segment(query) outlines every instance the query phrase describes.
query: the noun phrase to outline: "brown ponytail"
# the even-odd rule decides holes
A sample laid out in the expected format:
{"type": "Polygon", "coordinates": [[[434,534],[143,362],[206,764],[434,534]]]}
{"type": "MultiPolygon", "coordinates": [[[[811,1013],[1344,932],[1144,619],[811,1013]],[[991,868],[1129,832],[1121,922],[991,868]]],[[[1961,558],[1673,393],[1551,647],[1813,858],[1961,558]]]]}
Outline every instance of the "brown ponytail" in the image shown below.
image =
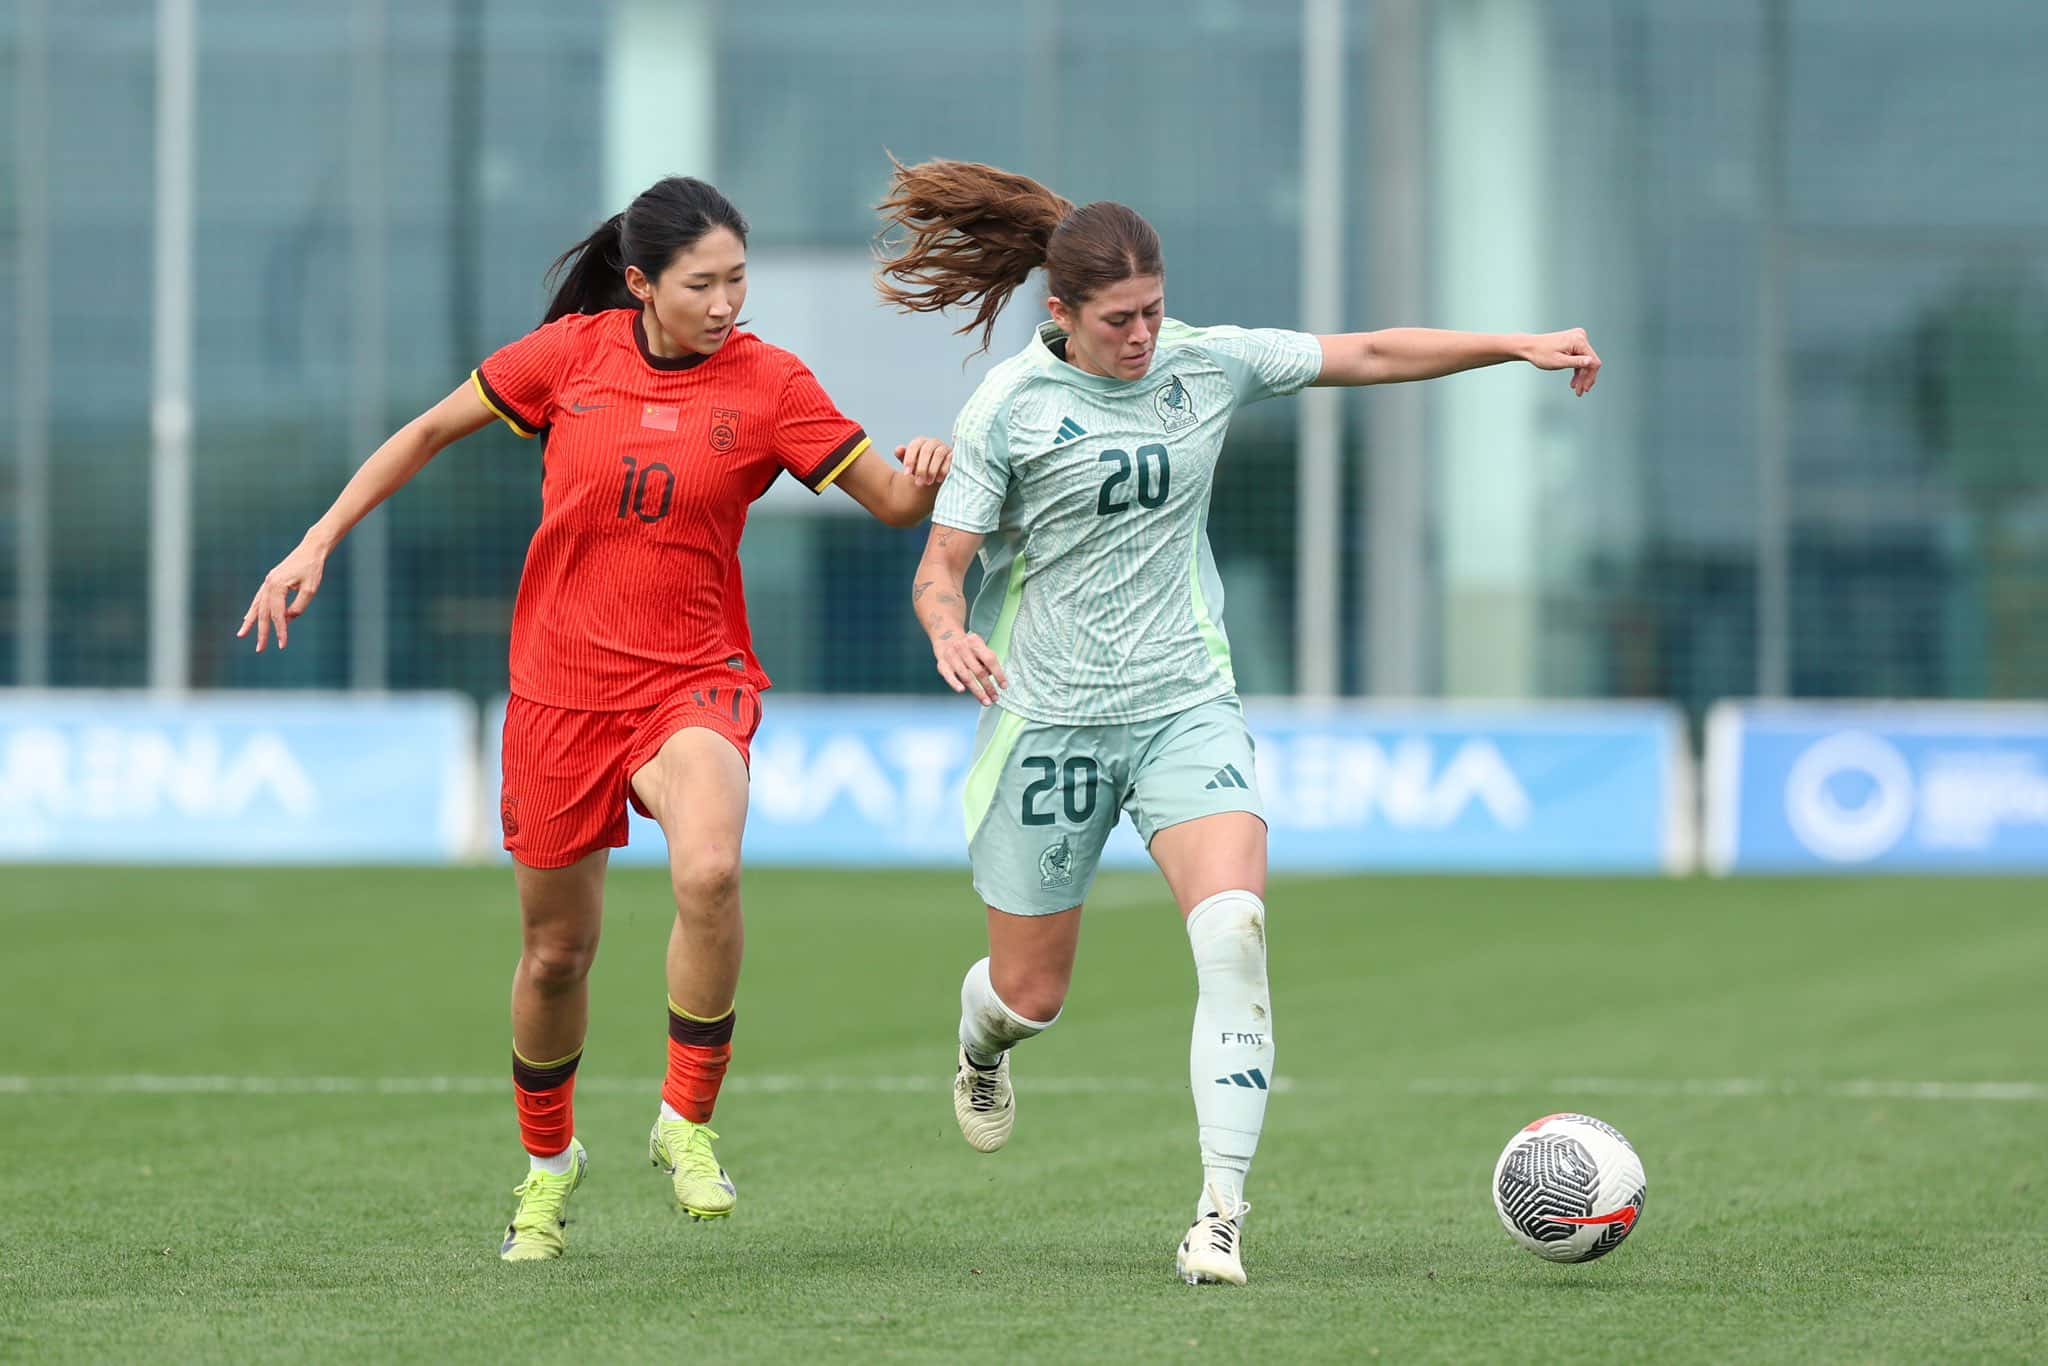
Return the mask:
{"type": "Polygon", "coordinates": [[[885,251],[901,245],[901,252],[878,269],[877,287],[884,300],[907,312],[934,312],[975,303],[974,317],[957,332],[982,331],[982,351],[990,346],[996,318],[1016,288],[1039,266],[1046,266],[1053,295],[1075,310],[1102,288],[1134,276],[1164,273],[1158,235],[1138,213],[1120,204],[1101,202],[1079,208],[1032,179],[983,164],[938,160],[907,167],[893,158],[892,192],[877,206],[888,225],[905,230],[904,240],[882,239],[885,251]]]}

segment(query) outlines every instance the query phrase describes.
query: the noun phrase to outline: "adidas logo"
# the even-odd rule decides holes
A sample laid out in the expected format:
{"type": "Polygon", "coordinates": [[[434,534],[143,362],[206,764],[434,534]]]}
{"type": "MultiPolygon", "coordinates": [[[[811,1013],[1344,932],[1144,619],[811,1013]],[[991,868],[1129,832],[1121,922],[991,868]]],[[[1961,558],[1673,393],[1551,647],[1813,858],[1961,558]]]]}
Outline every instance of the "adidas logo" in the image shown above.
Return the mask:
{"type": "Polygon", "coordinates": [[[1064,417],[1056,434],[1053,444],[1055,448],[1086,435],[1085,430],[1069,417],[1064,417]]]}
{"type": "Polygon", "coordinates": [[[1205,785],[1205,790],[1213,790],[1221,788],[1231,788],[1248,789],[1249,785],[1240,772],[1232,765],[1227,764],[1216,772],[1215,776],[1205,785]]]}
{"type": "Polygon", "coordinates": [[[1216,1078],[1216,1084],[1228,1086],[1233,1085],[1250,1089],[1269,1089],[1267,1080],[1259,1069],[1253,1068],[1245,1072],[1232,1074],[1226,1077],[1216,1078]]]}

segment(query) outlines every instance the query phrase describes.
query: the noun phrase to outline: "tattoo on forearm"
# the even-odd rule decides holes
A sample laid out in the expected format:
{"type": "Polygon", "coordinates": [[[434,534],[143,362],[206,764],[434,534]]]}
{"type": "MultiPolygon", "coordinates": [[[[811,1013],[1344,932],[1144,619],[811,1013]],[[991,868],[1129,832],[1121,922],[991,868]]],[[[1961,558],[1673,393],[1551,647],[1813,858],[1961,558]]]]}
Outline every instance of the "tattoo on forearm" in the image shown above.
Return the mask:
{"type": "Polygon", "coordinates": [[[964,584],[959,577],[949,575],[916,580],[913,586],[913,610],[919,621],[932,636],[935,644],[956,639],[965,628],[964,615],[964,584]],[[940,590],[935,594],[929,593],[935,586],[940,590]]]}

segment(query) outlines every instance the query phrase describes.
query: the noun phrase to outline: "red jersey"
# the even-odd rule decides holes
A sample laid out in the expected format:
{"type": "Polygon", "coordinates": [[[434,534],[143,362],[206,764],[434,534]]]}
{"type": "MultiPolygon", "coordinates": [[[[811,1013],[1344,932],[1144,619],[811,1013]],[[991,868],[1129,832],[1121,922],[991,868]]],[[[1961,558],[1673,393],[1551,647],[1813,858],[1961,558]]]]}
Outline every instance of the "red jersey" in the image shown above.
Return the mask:
{"type": "Polygon", "coordinates": [[[490,356],[471,376],[486,405],[523,438],[546,432],[542,519],[529,547],[510,634],[510,685],[514,695],[546,705],[585,710],[621,710],[660,704],[687,675],[716,670],[765,689],[769,682],[753,652],[737,551],[750,507],[785,469],[820,493],[870,445],[862,429],[839,412],[806,366],[793,355],[736,329],[713,355],[660,358],[648,352],[639,312],[624,309],[560,318],[490,356]]]}

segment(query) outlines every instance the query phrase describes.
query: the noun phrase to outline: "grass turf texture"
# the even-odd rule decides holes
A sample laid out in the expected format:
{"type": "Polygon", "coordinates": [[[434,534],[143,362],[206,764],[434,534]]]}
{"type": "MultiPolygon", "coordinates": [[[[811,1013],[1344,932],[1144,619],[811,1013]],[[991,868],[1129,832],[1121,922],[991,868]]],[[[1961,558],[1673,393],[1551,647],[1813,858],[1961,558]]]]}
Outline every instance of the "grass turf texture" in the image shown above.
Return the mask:
{"type": "Polygon", "coordinates": [[[618,1359],[1165,1360],[2024,1360],[2048,1353],[2048,1102],[1848,1098],[1819,1084],[1848,1080],[2043,1081],[2043,883],[1286,880],[1270,896],[1280,1076],[1251,1190],[1247,1289],[1181,1287],[1170,1270],[1199,1182],[1185,1069],[1193,984],[1184,938],[1156,878],[1104,877],[1064,1022],[1018,1054],[1019,1129],[1006,1151],[983,1158],[958,1139],[948,1097],[959,973],[982,949],[980,918],[961,875],[754,873],[747,880],[749,946],[733,1078],[716,1120],[742,1200],[730,1223],[697,1226],[675,1216],[644,1153],[664,1052],[665,880],[615,872],[577,1111],[593,1160],[562,1263],[504,1267],[494,1253],[522,1169],[507,1081],[506,991],[518,938],[504,871],[0,870],[2,1072],[33,1079],[0,1094],[1,1167],[0,1358],[618,1359]],[[1643,1225],[1613,1257],[1586,1267],[1552,1267],[1513,1247],[1494,1219],[1486,1186],[1497,1151],[1520,1124],[1557,1109],[1584,1109],[1620,1126],[1645,1157],[1650,1189],[1643,1225]],[[447,1094],[119,1094],[91,1089],[121,1075],[488,1079],[447,1094]],[[1547,1083],[1579,1075],[1645,1082],[1758,1077],[1800,1084],[1787,1094],[1577,1093],[1547,1083]],[[847,1090],[773,1090],[746,1078],[829,1078],[847,1090]],[[1441,1086],[1501,1081],[1497,1094],[1441,1086]]]}

